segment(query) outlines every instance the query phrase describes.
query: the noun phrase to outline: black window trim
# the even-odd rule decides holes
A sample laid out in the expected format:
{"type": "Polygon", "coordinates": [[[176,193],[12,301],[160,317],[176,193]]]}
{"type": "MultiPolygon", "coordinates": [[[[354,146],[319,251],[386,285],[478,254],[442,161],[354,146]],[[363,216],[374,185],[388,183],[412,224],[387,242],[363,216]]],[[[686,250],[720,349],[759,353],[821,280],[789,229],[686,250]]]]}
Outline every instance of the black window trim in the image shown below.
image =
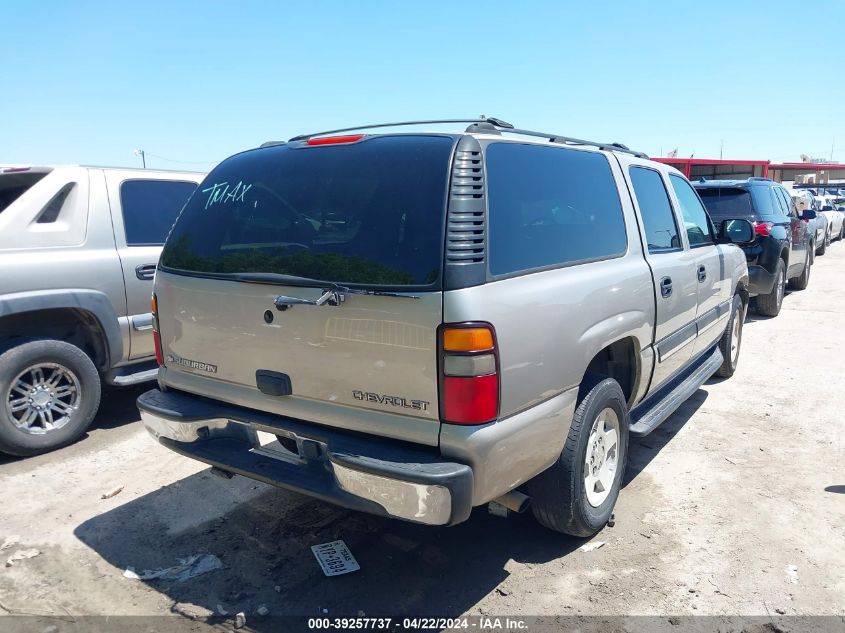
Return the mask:
{"type": "MultiPolygon", "coordinates": [[[[692,245],[689,240],[689,234],[685,227],[684,233],[686,234],[687,240],[687,244],[690,250],[696,249],[704,247],[716,246],[716,231],[709,213],[696,189],[688,179],[680,174],[675,174],[670,172],[668,176],[675,176],[686,182],[700,203],[705,213],[710,234],[710,242],[692,245]]],[[[680,208],[681,215],[683,218],[683,212],[680,208]]],[[[675,192],[676,198],[677,196],[677,192],[675,192]]],[[[679,205],[681,204],[678,198],[679,205]]]]}
{"type": "Polygon", "coordinates": [[[142,177],[138,178],[134,177],[128,177],[118,182],[118,201],[120,208],[120,215],[123,226],[123,232],[124,244],[126,248],[163,247],[169,234],[165,236],[164,241],[157,243],[129,243],[126,233],[126,226],[122,193],[122,188],[124,183],[132,181],[169,182],[177,182],[187,184],[192,184],[195,186],[194,191],[184,202],[174,221],[173,226],[187,203],[198,189],[203,180],[197,181],[167,178],[158,178],[142,177]]]}
{"type": "Polygon", "coordinates": [[[630,242],[628,238],[628,230],[624,207],[619,192],[619,185],[611,163],[606,153],[602,151],[562,146],[554,144],[534,143],[516,139],[486,139],[482,144],[482,161],[484,172],[484,193],[486,204],[486,224],[488,228],[485,238],[485,251],[487,255],[485,263],[487,283],[514,278],[532,274],[573,267],[593,263],[624,258],[630,253],[630,242]],[[489,245],[490,225],[489,213],[490,209],[489,203],[490,199],[488,190],[489,178],[487,167],[486,153],[489,146],[496,143],[502,143],[544,147],[550,147],[557,150],[570,151],[578,151],[602,155],[607,162],[611,178],[615,186],[616,195],[619,201],[625,236],[625,248],[621,253],[604,256],[577,260],[526,269],[509,273],[493,274],[490,269],[489,245]]]}
{"type": "Polygon", "coordinates": [[[631,169],[636,168],[651,171],[657,173],[663,187],[667,200],[669,204],[675,229],[680,242],[680,238],[681,232],[678,226],[678,220],[677,211],[674,206],[661,170],[655,168],[637,163],[630,163],[628,166],[628,174],[631,184],[631,194],[635,207],[634,211],[637,215],[638,222],[642,221],[641,241],[645,239],[643,246],[645,251],[650,255],[658,255],[682,252],[685,250],[683,244],[677,247],[664,249],[653,251],[649,248],[644,219],[640,210],[639,200],[636,195],[636,192],[631,174],[631,169]]]}

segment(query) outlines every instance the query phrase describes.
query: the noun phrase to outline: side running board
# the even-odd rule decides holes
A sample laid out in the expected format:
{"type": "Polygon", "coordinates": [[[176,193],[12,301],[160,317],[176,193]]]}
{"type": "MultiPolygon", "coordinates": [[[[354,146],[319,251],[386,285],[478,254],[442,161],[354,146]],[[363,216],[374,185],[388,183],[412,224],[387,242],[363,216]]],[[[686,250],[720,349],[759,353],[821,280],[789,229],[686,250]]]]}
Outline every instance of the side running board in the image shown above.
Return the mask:
{"type": "Polygon", "coordinates": [[[631,434],[637,436],[644,436],[649,434],[661,424],[698,390],[719,368],[723,361],[723,355],[717,345],[712,352],[706,353],[687,370],[672,380],[633,409],[630,416],[631,422],[629,429],[631,434]]]}

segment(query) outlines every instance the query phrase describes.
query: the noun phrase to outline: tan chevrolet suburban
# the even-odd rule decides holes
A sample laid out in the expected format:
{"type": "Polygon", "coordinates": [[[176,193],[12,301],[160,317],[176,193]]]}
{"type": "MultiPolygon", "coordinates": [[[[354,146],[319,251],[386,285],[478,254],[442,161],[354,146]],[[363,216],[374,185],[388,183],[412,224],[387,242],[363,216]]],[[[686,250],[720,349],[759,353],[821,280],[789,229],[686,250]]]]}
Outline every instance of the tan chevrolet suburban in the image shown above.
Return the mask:
{"type": "Polygon", "coordinates": [[[236,154],[213,170],[188,202],[167,239],[156,275],[153,303],[159,387],[138,399],[144,425],[163,446],[216,467],[355,509],[432,525],[451,525],[467,520],[472,508],[493,502],[515,510],[529,503],[540,524],[581,537],[601,530],[613,510],[625,468],[629,434],[647,435],[714,374],[729,377],[736,368],[748,298],[748,270],[739,244],[754,239],[747,220],[726,220],[717,234],[696,192],[679,172],[618,144],[605,144],[518,129],[498,119],[446,120],[470,126],[461,132],[397,131],[399,123],[310,134],[236,154]]]}

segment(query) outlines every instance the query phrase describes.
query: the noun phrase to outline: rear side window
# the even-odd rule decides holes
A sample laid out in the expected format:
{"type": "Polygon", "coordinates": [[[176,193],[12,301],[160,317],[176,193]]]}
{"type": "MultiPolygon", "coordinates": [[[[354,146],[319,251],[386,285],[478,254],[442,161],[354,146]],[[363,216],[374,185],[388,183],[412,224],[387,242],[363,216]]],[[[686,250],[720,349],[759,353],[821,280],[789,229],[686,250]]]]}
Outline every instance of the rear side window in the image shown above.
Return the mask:
{"type": "Polygon", "coordinates": [[[740,188],[706,187],[697,190],[709,214],[715,219],[734,218],[753,215],[754,211],[751,193],[747,189],[740,188]]]}
{"type": "Polygon", "coordinates": [[[780,187],[776,187],[775,190],[778,195],[779,195],[785,206],[785,214],[790,216],[795,215],[795,208],[792,200],[786,191],[786,190],[780,187]]]}
{"type": "Polygon", "coordinates": [[[647,242],[647,247],[650,253],[677,250],[681,248],[676,221],[663,180],[659,172],[652,169],[640,167],[630,167],[630,174],[635,194],[643,221],[647,242]]]}
{"type": "Polygon", "coordinates": [[[245,152],[226,160],[207,177],[178,220],[166,244],[161,261],[164,269],[214,275],[269,273],[343,283],[388,286],[428,286],[439,282],[443,259],[445,206],[453,138],[433,135],[398,135],[376,137],[349,144],[317,146],[280,146],[245,152]]]}
{"type": "Polygon", "coordinates": [[[139,180],[125,180],[120,187],[121,205],[124,223],[126,242],[128,246],[160,245],[164,243],[167,235],[182,208],[196,188],[196,183],[190,182],[162,180],[139,180]]]}
{"type": "Polygon", "coordinates": [[[47,172],[24,172],[20,173],[9,173],[0,175],[0,213],[1,213],[31,187],[47,175],[47,172]]]}
{"type": "Polygon", "coordinates": [[[783,199],[779,194],[776,188],[769,188],[770,194],[773,200],[773,206],[777,214],[784,215],[788,215],[788,211],[787,206],[783,199]]]}
{"type": "Polygon", "coordinates": [[[683,178],[674,174],[670,174],[670,181],[679,201],[690,246],[694,247],[713,243],[707,213],[691,185],[683,178]]]}
{"type": "Polygon", "coordinates": [[[497,275],[623,255],[627,247],[625,224],[616,184],[606,157],[599,153],[536,145],[513,143],[492,143],[486,150],[489,203],[489,264],[491,273],[497,275]]]}

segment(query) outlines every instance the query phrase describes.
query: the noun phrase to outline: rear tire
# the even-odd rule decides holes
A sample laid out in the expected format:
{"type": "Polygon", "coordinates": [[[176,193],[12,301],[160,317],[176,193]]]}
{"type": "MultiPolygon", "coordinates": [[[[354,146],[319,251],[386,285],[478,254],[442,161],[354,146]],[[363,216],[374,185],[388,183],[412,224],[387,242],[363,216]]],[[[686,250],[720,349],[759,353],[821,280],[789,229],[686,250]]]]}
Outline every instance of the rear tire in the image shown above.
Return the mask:
{"type": "Polygon", "coordinates": [[[775,283],[771,292],[766,295],[757,295],[757,312],[765,316],[774,317],[778,315],[782,305],[783,298],[786,282],[786,271],[783,259],[779,259],[775,271],[775,283]]]}
{"type": "Polygon", "coordinates": [[[811,269],[811,264],[809,251],[806,256],[804,267],[800,276],[789,280],[789,288],[797,290],[803,290],[807,288],[809,281],[811,269]]]}
{"type": "Polygon", "coordinates": [[[615,380],[601,376],[589,376],[582,385],[579,396],[580,400],[573,417],[566,443],[557,461],[549,468],[527,483],[527,489],[532,499],[531,505],[534,516],[541,525],[552,530],[579,537],[588,537],[598,532],[607,524],[619,493],[627,459],[629,436],[627,406],[623,391],[615,380]],[[615,438],[608,431],[612,428],[616,431],[615,438]]]}
{"type": "Polygon", "coordinates": [[[825,254],[827,249],[828,241],[827,233],[821,241],[821,245],[817,247],[816,252],[816,256],[821,256],[825,254]]]}
{"type": "Polygon", "coordinates": [[[742,333],[745,312],[741,296],[735,295],[732,303],[731,314],[724,333],[719,342],[719,347],[724,359],[722,365],[714,374],[723,378],[730,378],[735,372],[737,367],[742,338],[742,333]]]}
{"type": "Polygon", "coordinates": [[[98,409],[101,393],[100,377],[92,361],[83,350],[67,342],[51,339],[30,339],[7,348],[0,353],[0,451],[19,456],[29,456],[49,451],[76,441],[85,433],[98,409]]]}

